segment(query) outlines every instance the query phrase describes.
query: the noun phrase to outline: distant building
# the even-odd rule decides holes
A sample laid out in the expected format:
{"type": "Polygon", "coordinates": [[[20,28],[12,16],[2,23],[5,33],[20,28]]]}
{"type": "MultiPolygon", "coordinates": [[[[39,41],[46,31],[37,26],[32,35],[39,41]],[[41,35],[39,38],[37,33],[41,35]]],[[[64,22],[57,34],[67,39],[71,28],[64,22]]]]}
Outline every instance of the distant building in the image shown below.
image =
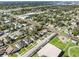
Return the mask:
{"type": "Polygon", "coordinates": [[[37,52],[38,56],[47,57],[58,57],[59,55],[62,51],[63,50],[61,50],[55,46],[49,43],[48,44],[44,46],[41,50],[37,52]]]}

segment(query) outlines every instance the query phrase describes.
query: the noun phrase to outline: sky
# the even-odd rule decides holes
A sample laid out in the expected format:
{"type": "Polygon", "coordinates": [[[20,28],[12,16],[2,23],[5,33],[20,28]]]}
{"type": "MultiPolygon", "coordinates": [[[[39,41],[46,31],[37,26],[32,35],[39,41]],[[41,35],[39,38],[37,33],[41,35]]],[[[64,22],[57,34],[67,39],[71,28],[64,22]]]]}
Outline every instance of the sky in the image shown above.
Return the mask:
{"type": "Polygon", "coordinates": [[[79,1],[79,0],[0,0],[1,1],[79,1]]]}

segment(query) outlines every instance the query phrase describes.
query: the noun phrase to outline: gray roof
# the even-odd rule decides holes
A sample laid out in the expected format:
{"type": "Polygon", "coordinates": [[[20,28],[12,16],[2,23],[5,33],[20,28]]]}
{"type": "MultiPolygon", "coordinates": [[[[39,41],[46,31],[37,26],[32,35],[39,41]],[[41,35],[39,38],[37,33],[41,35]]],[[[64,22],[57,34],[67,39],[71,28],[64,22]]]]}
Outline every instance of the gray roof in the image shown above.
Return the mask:
{"type": "Polygon", "coordinates": [[[4,45],[3,41],[0,41],[0,46],[3,46],[4,45]]]}
{"type": "Polygon", "coordinates": [[[20,49],[16,47],[16,48],[11,51],[11,53],[15,53],[19,51],[20,49]]]}
{"type": "Polygon", "coordinates": [[[21,40],[19,41],[15,44],[19,46],[19,48],[21,48],[27,45],[23,40],[21,40]]]}
{"type": "Polygon", "coordinates": [[[0,50],[0,56],[4,54],[5,53],[5,49],[3,48],[1,49],[0,50]]]}
{"type": "Polygon", "coordinates": [[[33,41],[30,39],[24,39],[25,43],[26,41],[28,45],[29,44],[33,41]]]}

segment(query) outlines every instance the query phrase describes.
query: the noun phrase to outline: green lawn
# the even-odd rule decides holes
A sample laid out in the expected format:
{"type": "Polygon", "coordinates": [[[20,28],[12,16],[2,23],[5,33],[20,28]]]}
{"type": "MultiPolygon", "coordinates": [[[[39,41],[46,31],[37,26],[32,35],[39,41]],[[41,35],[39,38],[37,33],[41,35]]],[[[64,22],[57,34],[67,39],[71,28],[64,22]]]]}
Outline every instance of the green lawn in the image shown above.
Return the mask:
{"type": "Polygon", "coordinates": [[[75,44],[71,42],[71,40],[67,43],[68,45],[68,47],[63,51],[65,52],[63,56],[66,56],[64,57],[68,56],[68,48],[73,46],[77,46],[75,44]]]}
{"type": "Polygon", "coordinates": [[[58,37],[56,37],[52,39],[49,43],[54,45],[62,50],[65,48],[66,44],[62,43],[58,37]]]}
{"type": "Polygon", "coordinates": [[[61,42],[60,40],[55,44],[54,45],[62,50],[65,48],[66,44],[61,42]]]}
{"type": "Polygon", "coordinates": [[[79,57],[79,47],[74,47],[76,48],[72,48],[70,51],[71,56],[75,57],[79,57]]]}
{"type": "Polygon", "coordinates": [[[53,45],[54,45],[60,49],[64,51],[63,57],[64,55],[65,57],[68,56],[68,48],[74,46],[76,46],[76,44],[72,43],[70,39],[70,41],[66,43],[62,43],[58,37],[56,37],[52,39],[49,43],[53,45]]]}
{"type": "Polygon", "coordinates": [[[58,39],[60,38],[56,37],[52,39],[51,40],[49,43],[54,44],[58,42],[60,40],[58,39]]]}
{"type": "Polygon", "coordinates": [[[10,54],[7,56],[12,57],[17,57],[17,55],[15,54],[10,54]]]}
{"type": "Polygon", "coordinates": [[[25,48],[21,48],[21,50],[17,53],[21,54],[27,50],[25,48]]]}

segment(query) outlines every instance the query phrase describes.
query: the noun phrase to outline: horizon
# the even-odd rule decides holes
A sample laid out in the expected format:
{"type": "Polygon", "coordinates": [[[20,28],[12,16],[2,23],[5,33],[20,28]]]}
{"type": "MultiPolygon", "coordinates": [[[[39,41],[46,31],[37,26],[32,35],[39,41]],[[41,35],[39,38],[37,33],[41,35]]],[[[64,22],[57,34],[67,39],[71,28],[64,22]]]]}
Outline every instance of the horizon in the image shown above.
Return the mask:
{"type": "Polygon", "coordinates": [[[76,1],[72,0],[39,0],[41,1],[37,0],[0,0],[0,2],[10,2],[8,1],[13,2],[15,1],[16,2],[20,1],[18,2],[24,1],[31,2],[29,1],[40,2],[45,2],[46,1],[48,2],[51,1],[49,2],[53,1],[51,2],[56,1],[64,1],[65,3],[65,1],[69,2],[74,1],[75,2],[79,1],[79,0],[74,0],[76,1]]]}
{"type": "Polygon", "coordinates": [[[0,2],[79,2],[79,1],[6,1],[8,0],[4,1],[5,0],[2,1],[0,0],[0,2]]]}

